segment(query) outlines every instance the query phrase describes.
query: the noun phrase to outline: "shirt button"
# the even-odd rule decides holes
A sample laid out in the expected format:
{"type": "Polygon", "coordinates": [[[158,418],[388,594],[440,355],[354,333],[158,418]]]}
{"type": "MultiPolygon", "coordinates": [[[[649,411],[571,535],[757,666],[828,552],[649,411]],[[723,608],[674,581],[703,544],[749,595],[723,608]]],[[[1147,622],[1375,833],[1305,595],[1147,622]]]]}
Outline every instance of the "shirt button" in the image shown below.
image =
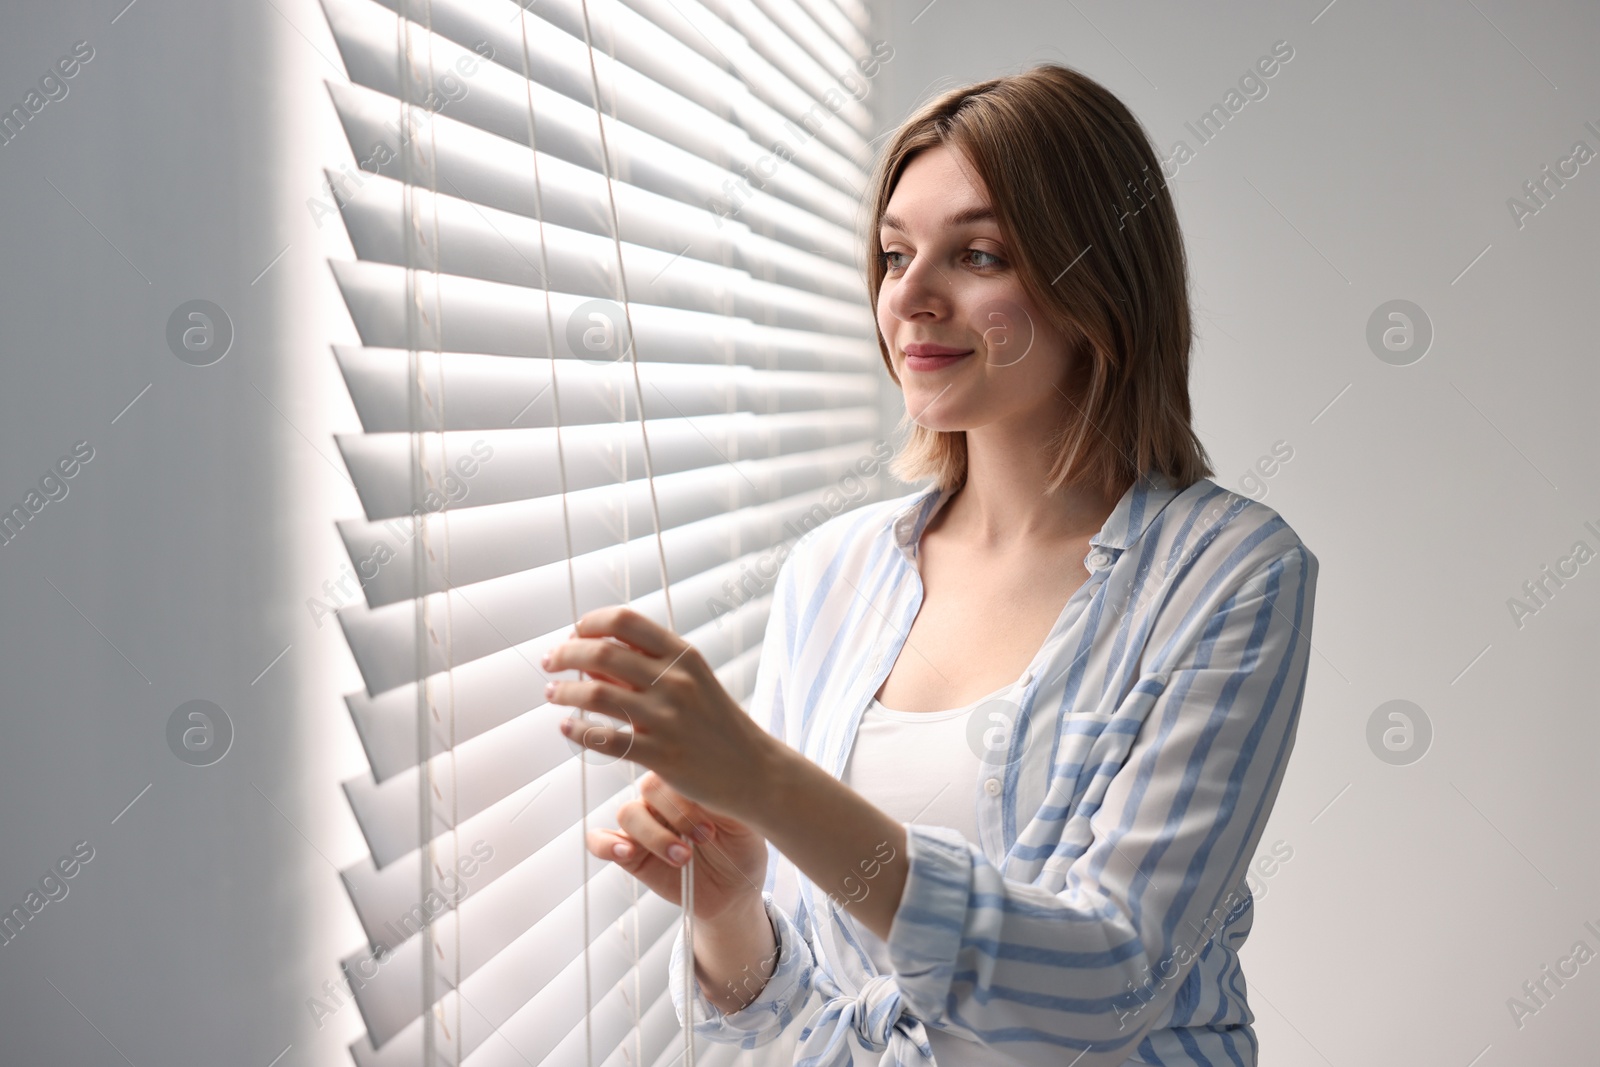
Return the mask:
{"type": "Polygon", "coordinates": [[[1033,673],[1030,671],[1025,671],[1019,681],[1019,685],[1026,686],[1030,684],[1034,677],[1033,673]]]}
{"type": "Polygon", "coordinates": [[[1097,549],[1088,556],[1087,562],[1092,569],[1098,569],[1105,566],[1110,562],[1110,558],[1108,554],[1097,549]]]}
{"type": "Polygon", "coordinates": [[[985,791],[990,797],[997,796],[1001,791],[1001,784],[998,778],[990,778],[985,781],[984,786],[985,791]]]}

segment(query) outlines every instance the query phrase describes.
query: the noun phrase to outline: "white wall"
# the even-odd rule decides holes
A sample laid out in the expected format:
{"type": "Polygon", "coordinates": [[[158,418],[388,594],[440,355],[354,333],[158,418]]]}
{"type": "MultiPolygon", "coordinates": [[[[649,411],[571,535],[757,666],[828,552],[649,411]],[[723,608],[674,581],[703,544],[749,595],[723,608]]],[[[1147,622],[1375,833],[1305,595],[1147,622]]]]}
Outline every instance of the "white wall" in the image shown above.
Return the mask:
{"type": "Polygon", "coordinates": [[[94,855],[0,952],[0,1061],[7,1064],[268,1065],[348,1064],[345,1046],[362,1028],[353,1005],[317,1025],[306,1004],[362,939],[335,870],[362,855],[361,839],[336,783],[366,766],[339,697],[359,684],[336,624],[315,625],[304,603],[345,559],[332,522],[360,512],[330,433],[358,428],[327,344],[354,338],[325,261],[348,247],[337,217],[319,230],[306,207],[325,163],[347,158],[321,78],[338,76],[337,55],[314,0],[222,5],[189,0],[73,2],[0,8],[0,108],[15,105],[81,40],[94,55],[0,150],[4,255],[0,262],[0,507],[15,505],[81,440],[94,455],[0,552],[0,910],[20,905],[59,859],[85,840],[94,855]],[[234,724],[231,750],[213,766],[187,766],[168,749],[166,722],[181,703],[214,701],[234,724]],[[222,306],[235,328],[231,351],[210,367],[182,362],[167,345],[168,316],[192,298],[222,306]]]}
{"type": "Polygon", "coordinates": [[[1294,453],[1254,495],[1280,511],[1321,560],[1313,662],[1296,750],[1264,842],[1285,841],[1294,855],[1268,882],[1243,959],[1264,1065],[1578,1062],[1593,1056],[1600,962],[1586,964],[1539,1007],[1520,988],[1583,943],[1600,954],[1600,865],[1595,848],[1596,687],[1590,672],[1600,631],[1600,560],[1586,564],[1519,628],[1506,602],[1581,541],[1600,553],[1594,245],[1600,216],[1600,160],[1586,165],[1519,229],[1506,203],[1581,140],[1600,153],[1600,23],[1591,4],[1269,4],[886,0],[882,36],[896,51],[886,70],[886,129],[932,92],[1054,60],[1084,71],[1124,99],[1166,156],[1180,138],[1196,152],[1172,183],[1190,254],[1197,333],[1191,384],[1200,432],[1222,485],[1240,492],[1250,466],[1282,440],[1294,453]],[[1431,351],[1408,367],[1381,362],[1365,340],[1370,315],[1393,298],[1419,304],[1435,327],[1431,351]],[[1420,707],[1434,730],[1426,756],[1406,766],[1383,763],[1367,743],[1368,722],[1380,705],[1400,698],[1420,707]],[[1294,55],[1204,146],[1188,128],[1281,39],[1294,55]],[[1537,1011],[1514,1022],[1507,1000],[1517,995],[1537,1011]]]}

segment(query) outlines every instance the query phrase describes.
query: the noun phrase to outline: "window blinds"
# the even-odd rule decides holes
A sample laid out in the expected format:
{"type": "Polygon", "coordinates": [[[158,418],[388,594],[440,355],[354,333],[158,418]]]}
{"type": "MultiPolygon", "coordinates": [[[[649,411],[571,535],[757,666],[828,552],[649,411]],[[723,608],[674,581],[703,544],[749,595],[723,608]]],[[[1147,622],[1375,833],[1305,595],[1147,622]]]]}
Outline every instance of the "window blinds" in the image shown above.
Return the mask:
{"type": "Polygon", "coordinates": [[[878,357],[854,236],[872,125],[863,97],[880,60],[859,0],[323,0],[350,81],[328,88],[358,164],[326,174],[357,259],[330,263],[361,342],[333,348],[364,432],[336,438],[365,514],[337,525],[366,595],[336,613],[365,685],[345,698],[371,767],[344,787],[371,856],[341,873],[370,945],[342,962],[368,1033],[350,1049],[359,1067],[540,1064],[664,1067],[684,1051],[666,983],[668,954],[683,912],[584,850],[582,824],[611,825],[639,769],[585,753],[559,735],[536,662],[583,611],[626,602],[696,644],[739,700],[751,692],[777,557],[800,533],[855,503],[839,491],[879,462],[878,357]]]}

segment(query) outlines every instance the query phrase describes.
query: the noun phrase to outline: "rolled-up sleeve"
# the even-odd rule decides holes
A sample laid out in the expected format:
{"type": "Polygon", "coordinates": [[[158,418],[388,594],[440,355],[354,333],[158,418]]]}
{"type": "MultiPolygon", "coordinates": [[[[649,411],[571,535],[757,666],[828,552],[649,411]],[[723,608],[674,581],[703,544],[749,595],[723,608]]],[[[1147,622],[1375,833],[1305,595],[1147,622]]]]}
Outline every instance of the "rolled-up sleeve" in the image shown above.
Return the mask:
{"type": "Polygon", "coordinates": [[[1090,841],[1077,856],[1059,850],[1048,863],[1066,867],[1058,890],[1005,879],[977,846],[949,828],[908,823],[908,877],[886,945],[906,1007],[921,1020],[963,1027],[1027,1067],[1112,1067],[1125,1063],[1183,983],[1206,942],[1247,900],[1239,890],[1270,813],[1294,742],[1307,673],[1317,560],[1299,541],[1251,559],[1176,611],[1193,611],[1166,647],[1154,650],[1108,726],[1138,720],[1134,740],[1098,798],[1088,793],[1090,841]]]}
{"type": "MultiPolygon", "coordinates": [[[[766,1044],[782,1033],[810,997],[815,964],[811,949],[791,918],[775,903],[770,893],[763,892],[763,901],[776,938],[778,957],[775,970],[754,1001],[735,1013],[722,1013],[705,995],[696,976],[693,984],[692,1013],[694,1034],[711,1040],[751,1048],[766,1044]]],[[[683,986],[687,956],[683,937],[674,940],[669,969],[670,993],[682,1027],[691,1016],[685,1011],[683,986]]]]}

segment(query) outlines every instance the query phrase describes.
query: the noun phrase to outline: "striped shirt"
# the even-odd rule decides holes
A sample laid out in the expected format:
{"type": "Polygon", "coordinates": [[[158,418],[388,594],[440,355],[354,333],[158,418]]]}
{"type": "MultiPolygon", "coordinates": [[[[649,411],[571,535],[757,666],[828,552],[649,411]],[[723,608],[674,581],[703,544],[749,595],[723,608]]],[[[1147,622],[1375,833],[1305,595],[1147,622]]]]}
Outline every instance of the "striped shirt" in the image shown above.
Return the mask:
{"type": "MultiPolygon", "coordinates": [[[[1318,561],[1275,510],[1201,479],[1185,488],[1154,472],[1130,486],[1096,536],[1083,563],[1089,573],[1008,695],[1014,717],[997,745],[986,747],[974,796],[978,840],[943,826],[906,822],[908,875],[886,944],[893,971],[879,974],[862,952],[830,955],[823,946],[849,942],[854,926],[847,913],[773,848],[762,896],[778,940],[778,967],[751,1005],[725,1015],[694,987],[692,1028],[705,1039],[753,1049],[800,1025],[793,1062],[801,1067],[929,1067],[928,1028],[942,1028],[985,1043],[1026,1067],[1113,1067],[1129,1064],[1255,1067],[1257,1046],[1237,952],[1250,932],[1254,910],[1246,878],[1293,747],[1305,685],[1318,561]],[[821,1003],[799,1024],[796,1015],[814,1000],[821,1003]],[[840,924],[825,939],[818,924],[840,924]]],[[[862,714],[894,664],[924,598],[916,551],[925,526],[953,493],[932,487],[835,516],[798,538],[779,570],[748,711],[771,732],[838,778],[846,765],[862,714]]],[[[681,1025],[686,1022],[683,940],[675,940],[669,986],[681,1025]]]]}

